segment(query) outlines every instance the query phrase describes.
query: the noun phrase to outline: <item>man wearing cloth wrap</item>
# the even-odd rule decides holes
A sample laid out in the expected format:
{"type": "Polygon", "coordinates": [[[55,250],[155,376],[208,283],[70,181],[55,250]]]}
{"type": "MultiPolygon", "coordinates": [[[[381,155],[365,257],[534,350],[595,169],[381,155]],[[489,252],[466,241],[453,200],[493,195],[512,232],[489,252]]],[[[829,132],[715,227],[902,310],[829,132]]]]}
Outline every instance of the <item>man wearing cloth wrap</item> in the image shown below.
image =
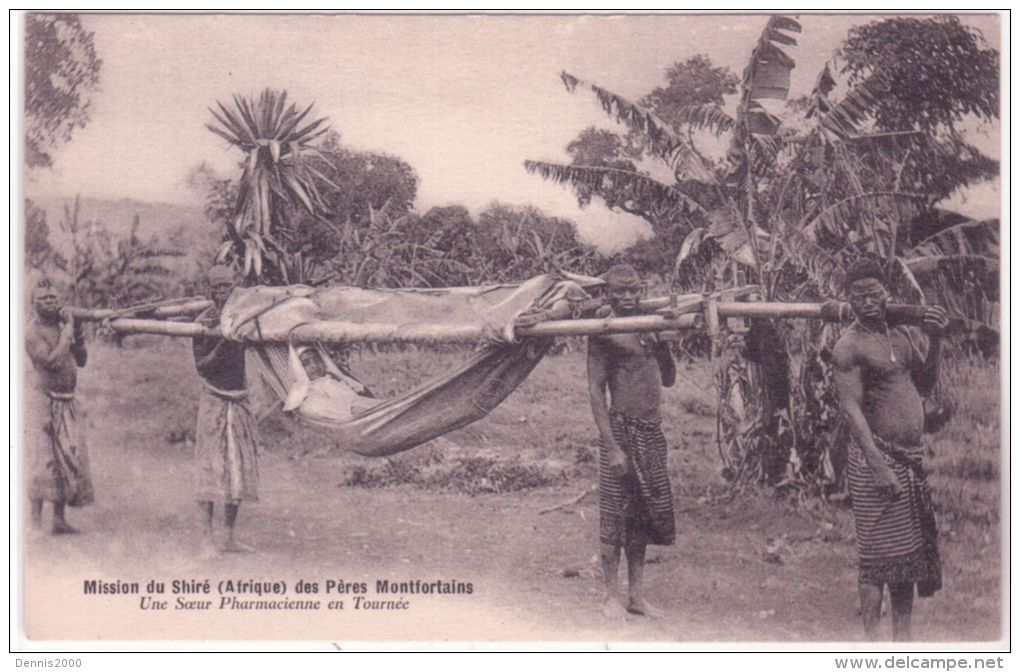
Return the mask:
{"type": "Polygon", "coordinates": [[[93,502],[94,495],[85,435],[85,418],[75,399],[77,368],[85,366],[87,355],[82,325],[61,305],[59,293],[50,281],[43,279],[33,288],[32,301],[37,316],[26,327],[26,348],[33,367],[26,395],[26,458],[28,473],[28,488],[33,528],[41,528],[44,502],[49,500],[53,506],[52,534],[64,534],[76,532],[65,520],[65,506],[82,506],[93,502]]]}
{"type": "MultiPolygon", "coordinates": [[[[609,615],[622,614],[624,606],[618,594],[617,577],[621,548],[626,552],[629,587],[625,611],[650,617],[660,616],[661,612],[646,601],[642,590],[646,545],[672,545],[676,539],[673,501],[667,469],[666,443],[660,424],[661,387],[670,387],[675,379],[675,367],[667,344],[654,333],[629,333],[589,337],[587,361],[589,392],[593,415],[601,437],[599,464],[600,524],[601,557],[605,584],[604,611],[609,615]],[[607,389],[611,406],[607,402],[607,389]]],[[[637,314],[642,291],[641,278],[631,266],[623,264],[613,267],[605,274],[610,305],[600,310],[599,317],[626,316],[637,314]]]]}
{"type": "Polygon", "coordinates": [[[910,623],[915,583],[920,597],[930,596],[941,587],[941,572],[934,515],[923,462],[924,397],[931,394],[938,380],[939,338],[949,321],[940,306],[925,309],[923,328],[930,340],[917,327],[888,327],[885,308],[888,297],[881,268],[875,261],[861,260],[848,269],[847,286],[856,321],[841,336],[834,349],[834,383],[852,438],[848,459],[848,475],[859,558],[859,591],[865,635],[876,639],[884,585],[888,585],[891,598],[893,637],[897,642],[911,639],[910,623]]]}
{"type": "MultiPolygon", "coordinates": [[[[223,501],[226,533],[222,550],[229,552],[251,551],[249,547],[234,540],[234,529],[241,501],[257,499],[259,437],[256,419],[247,401],[244,345],[225,339],[195,337],[192,342],[197,371],[203,379],[203,387],[199,402],[195,447],[196,475],[196,497],[204,514],[204,551],[214,551],[213,534],[214,502],[223,501]]],[[[228,266],[216,265],[208,273],[209,291],[214,305],[198,316],[197,320],[207,326],[217,326],[222,309],[235,285],[235,274],[228,266]]]]}

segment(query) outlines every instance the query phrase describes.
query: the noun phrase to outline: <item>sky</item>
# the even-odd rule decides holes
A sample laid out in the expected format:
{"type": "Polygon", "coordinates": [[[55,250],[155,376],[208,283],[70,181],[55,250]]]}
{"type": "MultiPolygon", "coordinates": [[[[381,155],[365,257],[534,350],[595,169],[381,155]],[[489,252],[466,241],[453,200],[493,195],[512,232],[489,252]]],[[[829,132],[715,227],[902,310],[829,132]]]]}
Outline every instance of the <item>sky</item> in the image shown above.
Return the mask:
{"type": "MultiPolygon", "coordinates": [[[[661,83],[668,65],[700,53],[740,74],[767,16],[388,16],[90,15],[82,17],[103,63],[88,125],[54,153],[55,166],[26,176],[27,195],[106,198],[200,204],[201,196],[188,186],[188,172],[204,161],[226,176],[235,170],[238,153],[204,127],[212,119],[207,107],[236,93],[253,95],[265,87],[284,88],[295,102],[312,102],[351,147],[393,154],[409,162],[420,176],[417,209],[459,202],[477,212],[493,200],[537,206],[550,213],[575,220],[583,237],[607,250],[626,245],[648,229],[641,220],[595,205],[580,210],[571,191],[524,172],[524,159],[567,161],[566,144],[587,126],[614,127],[591,95],[567,93],[558,76],[562,69],[635,100],[661,83]]],[[[785,47],[798,63],[791,82],[791,94],[809,93],[820,70],[851,27],[875,17],[802,15],[798,47],[785,47]]],[[[984,185],[953,198],[953,206],[974,217],[998,217],[998,185],[984,185]]],[[[999,128],[972,125],[967,137],[994,158],[999,155],[999,128]]],[[[970,16],[963,21],[982,29],[989,44],[999,47],[998,17],[970,16]]]]}

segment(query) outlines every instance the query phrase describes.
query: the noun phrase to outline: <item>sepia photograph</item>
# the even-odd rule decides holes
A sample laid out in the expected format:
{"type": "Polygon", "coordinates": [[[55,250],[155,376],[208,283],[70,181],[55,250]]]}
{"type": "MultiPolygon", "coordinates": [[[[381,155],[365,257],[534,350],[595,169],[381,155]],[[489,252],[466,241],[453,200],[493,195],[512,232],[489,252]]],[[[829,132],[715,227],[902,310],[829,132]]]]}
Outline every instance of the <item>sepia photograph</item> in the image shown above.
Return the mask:
{"type": "Polygon", "coordinates": [[[11,488],[12,652],[192,646],[207,650],[273,641],[283,650],[480,648],[841,651],[1009,650],[1009,443],[1004,409],[1001,252],[1003,72],[1009,13],[656,13],[585,14],[71,13],[34,11],[12,13],[12,101],[13,247],[11,488]]]}

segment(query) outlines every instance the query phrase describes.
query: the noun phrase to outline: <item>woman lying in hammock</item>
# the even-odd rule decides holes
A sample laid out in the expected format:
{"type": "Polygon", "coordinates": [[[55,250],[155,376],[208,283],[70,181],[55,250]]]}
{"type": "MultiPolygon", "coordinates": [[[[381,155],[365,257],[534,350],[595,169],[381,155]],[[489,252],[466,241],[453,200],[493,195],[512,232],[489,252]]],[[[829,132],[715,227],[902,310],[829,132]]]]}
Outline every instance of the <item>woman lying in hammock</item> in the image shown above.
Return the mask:
{"type": "Polygon", "coordinates": [[[337,422],[345,422],[361,415],[374,406],[374,396],[366,386],[344,372],[334,363],[329,355],[322,352],[315,346],[302,346],[291,350],[291,369],[297,380],[283,406],[283,411],[292,411],[300,406],[302,412],[322,420],[337,422]],[[297,358],[297,367],[292,359],[297,358]]]}

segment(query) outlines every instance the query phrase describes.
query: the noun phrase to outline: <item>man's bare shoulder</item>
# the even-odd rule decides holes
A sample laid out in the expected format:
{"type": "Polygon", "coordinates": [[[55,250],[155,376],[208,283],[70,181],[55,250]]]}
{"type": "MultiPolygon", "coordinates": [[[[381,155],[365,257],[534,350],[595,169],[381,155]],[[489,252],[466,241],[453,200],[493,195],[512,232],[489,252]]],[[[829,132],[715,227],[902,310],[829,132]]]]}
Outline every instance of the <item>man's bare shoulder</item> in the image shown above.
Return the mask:
{"type": "Polygon", "coordinates": [[[606,336],[596,335],[589,335],[587,338],[587,349],[589,354],[601,355],[609,344],[606,339],[606,336]]]}
{"type": "MultiPolygon", "coordinates": [[[[589,347],[589,351],[603,349],[609,344],[606,336],[594,334],[587,337],[587,343],[589,347]]],[[[595,313],[595,318],[604,318],[613,316],[612,309],[607,305],[603,305],[598,308],[595,313]]]]}
{"type": "Polygon", "coordinates": [[[33,342],[42,340],[45,341],[47,336],[51,336],[58,333],[58,330],[54,327],[43,324],[37,318],[32,318],[25,327],[25,335],[26,341],[33,342]]]}
{"type": "Polygon", "coordinates": [[[856,364],[859,358],[861,338],[859,333],[852,329],[846,329],[837,341],[833,349],[833,361],[836,366],[840,368],[849,368],[856,364]]]}

